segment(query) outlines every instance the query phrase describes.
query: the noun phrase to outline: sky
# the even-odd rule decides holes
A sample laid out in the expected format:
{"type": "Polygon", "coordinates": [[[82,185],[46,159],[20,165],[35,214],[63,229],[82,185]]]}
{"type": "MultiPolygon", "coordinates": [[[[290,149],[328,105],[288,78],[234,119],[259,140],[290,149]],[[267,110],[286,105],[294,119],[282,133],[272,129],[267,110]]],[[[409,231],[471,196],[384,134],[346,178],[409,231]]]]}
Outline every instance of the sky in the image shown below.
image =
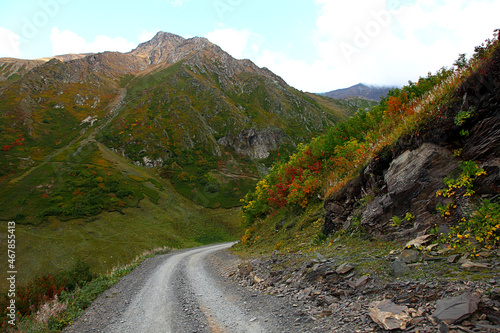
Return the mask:
{"type": "Polygon", "coordinates": [[[450,68],[461,53],[472,54],[475,46],[492,37],[495,29],[500,28],[500,0],[252,0],[127,0],[115,1],[93,0],[0,0],[0,57],[32,59],[70,53],[85,53],[111,51],[128,52],[142,42],[149,40],[160,30],[189,38],[197,36],[207,38],[238,59],[248,58],[261,67],[267,67],[297,89],[312,92],[325,92],[361,83],[380,85],[401,86],[446,66],[450,68]]]}

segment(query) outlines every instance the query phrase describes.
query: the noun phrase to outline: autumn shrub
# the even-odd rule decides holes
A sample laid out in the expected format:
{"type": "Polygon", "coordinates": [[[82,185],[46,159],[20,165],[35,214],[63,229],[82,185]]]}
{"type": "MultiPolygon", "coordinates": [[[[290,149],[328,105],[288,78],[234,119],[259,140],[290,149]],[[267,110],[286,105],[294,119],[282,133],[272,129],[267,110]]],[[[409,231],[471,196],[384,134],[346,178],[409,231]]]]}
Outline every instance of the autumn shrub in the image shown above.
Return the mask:
{"type": "Polygon", "coordinates": [[[450,227],[450,231],[447,236],[441,235],[440,241],[448,244],[449,248],[468,251],[474,256],[478,254],[482,249],[489,249],[500,246],[500,203],[491,201],[484,199],[479,203],[470,215],[462,217],[460,221],[450,227]]]}
{"type": "Polygon", "coordinates": [[[60,282],[58,283],[53,275],[46,274],[48,275],[42,275],[36,278],[31,282],[26,285],[17,287],[16,304],[17,309],[22,316],[29,315],[37,311],[41,303],[51,299],[63,290],[64,290],[64,285],[60,282]]]}
{"type": "MultiPolygon", "coordinates": [[[[44,304],[49,303],[58,295],[64,292],[70,292],[76,289],[78,286],[81,287],[93,280],[94,276],[91,274],[89,265],[85,262],[78,260],[75,265],[67,270],[60,271],[56,274],[42,274],[29,282],[22,285],[16,286],[16,302],[17,316],[19,318],[36,314],[44,304]]],[[[2,310],[0,314],[2,319],[0,327],[6,327],[8,319],[6,309],[10,302],[10,298],[7,291],[0,295],[0,306],[2,310]]]]}
{"type": "Polygon", "coordinates": [[[241,239],[241,242],[244,244],[248,242],[252,237],[255,232],[255,227],[247,228],[244,234],[241,239]]]}
{"type": "Polygon", "coordinates": [[[474,187],[473,182],[478,177],[486,174],[485,170],[479,167],[475,161],[460,161],[459,165],[461,172],[457,178],[449,177],[445,177],[444,182],[445,188],[438,190],[436,193],[437,196],[443,196],[449,198],[453,198],[459,195],[467,196],[471,196],[475,193],[473,187],[474,187]]]}
{"type": "Polygon", "coordinates": [[[474,211],[469,219],[469,227],[474,231],[473,235],[478,242],[485,247],[489,248],[500,245],[500,203],[487,200],[483,200],[477,209],[474,211]]]}
{"type": "Polygon", "coordinates": [[[244,204],[242,207],[242,223],[245,227],[251,225],[255,219],[260,218],[265,216],[269,209],[269,207],[266,201],[267,200],[263,200],[262,189],[262,183],[266,184],[265,183],[265,179],[258,183],[256,192],[250,192],[241,200],[244,204]],[[260,192],[260,198],[259,194],[260,192]]]}

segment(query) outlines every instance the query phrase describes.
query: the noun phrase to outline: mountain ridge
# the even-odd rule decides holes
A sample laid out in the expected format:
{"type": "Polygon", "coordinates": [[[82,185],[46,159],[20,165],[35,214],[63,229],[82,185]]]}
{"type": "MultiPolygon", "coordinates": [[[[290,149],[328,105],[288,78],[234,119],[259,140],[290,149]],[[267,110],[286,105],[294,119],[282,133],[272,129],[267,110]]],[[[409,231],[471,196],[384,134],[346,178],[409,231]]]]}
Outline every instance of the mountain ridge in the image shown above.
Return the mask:
{"type": "Polygon", "coordinates": [[[355,98],[359,97],[377,101],[380,101],[382,97],[388,95],[386,94],[392,89],[397,87],[393,86],[383,86],[369,85],[361,83],[354,85],[346,88],[338,89],[328,92],[322,94],[332,98],[338,99],[342,99],[355,98]]]}

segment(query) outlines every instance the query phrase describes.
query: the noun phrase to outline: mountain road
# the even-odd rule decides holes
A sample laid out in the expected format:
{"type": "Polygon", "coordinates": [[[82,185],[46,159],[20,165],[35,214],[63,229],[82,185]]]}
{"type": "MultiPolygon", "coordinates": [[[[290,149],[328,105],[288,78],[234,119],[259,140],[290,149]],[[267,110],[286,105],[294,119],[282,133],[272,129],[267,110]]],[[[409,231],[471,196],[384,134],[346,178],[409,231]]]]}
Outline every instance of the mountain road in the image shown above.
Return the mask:
{"type": "Polygon", "coordinates": [[[123,333],[152,332],[304,332],[305,327],[301,327],[296,306],[284,298],[256,293],[223,276],[234,267],[239,259],[227,250],[233,243],[225,243],[186,250],[178,251],[145,260],[142,264],[94,301],[84,314],[70,326],[64,332],[118,332],[123,333]]]}

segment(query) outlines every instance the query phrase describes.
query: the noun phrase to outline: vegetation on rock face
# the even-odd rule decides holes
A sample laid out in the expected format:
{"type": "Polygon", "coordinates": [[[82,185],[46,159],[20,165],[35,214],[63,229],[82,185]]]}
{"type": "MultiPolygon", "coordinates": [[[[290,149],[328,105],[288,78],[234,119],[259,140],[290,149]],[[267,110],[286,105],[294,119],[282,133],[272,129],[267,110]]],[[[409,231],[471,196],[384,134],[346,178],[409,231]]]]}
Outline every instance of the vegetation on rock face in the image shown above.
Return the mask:
{"type": "MultiPolygon", "coordinates": [[[[400,89],[394,89],[376,106],[369,111],[358,111],[354,116],[330,129],[327,133],[312,140],[309,144],[300,146],[297,153],[291,156],[289,161],[275,164],[271,170],[270,174],[258,183],[255,190],[248,193],[244,199],[242,211],[243,225],[252,231],[246,233],[242,243],[260,244],[273,238],[269,233],[270,225],[278,223],[278,218],[293,219],[296,214],[301,215],[324,198],[334,194],[352,179],[373,159],[378,159],[389,151],[401,137],[418,136],[447,117],[450,105],[461,103],[455,92],[472,76],[485,75],[488,67],[498,61],[499,45],[497,31],[493,39],[476,48],[476,52],[467,63],[462,63],[463,57],[458,60],[458,68],[443,68],[436,73],[421,78],[400,89]]],[[[464,228],[476,229],[478,241],[490,240],[485,246],[494,246],[498,241],[497,203],[482,201],[477,204],[467,218],[468,222],[460,227],[450,237],[454,239],[458,235],[462,236],[464,228]]],[[[484,173],[478,168],[466,173],[465,177],[445,180],[448,188],[444,191],[450,195],[458,188],[470,188],[475,177],[480,176],[484,173]]],[[[454,115],[457,127],[472,117],[474,111],[471,110],[454,115]]],[[[298,241],[289,235],[289,248],[295,248],[298,241]]],[[[462,167],[472,167],[474,162],[462,161],[462,167]]],[[[468,134],[458,129],[462,136],[468,134]]]]}
{"type": "Polygon", "coordinates": [[[285,206],[306,206],[309,200],[332,193],[359,172],[360,168],[364,165],[384,147],[391,144],[404,133],[414,130],[432,116],[440,116],[434,114],[437,108],[434,100],[429,103],[428,96],[423,96],[439,84],[446,83],[439,87],[447,90],[441,92],[441,98],[445,98],[445,94],[450,92],[453,77],[453,70],[443,69],[441,71],[402,88],[391,90],[388,96],[377,106],[368,111],[358,111],[354,116],[332,128],[326,134],[312,140],[309,144],[301,146],[288,162],[275,165],[268,176],[257,184],[256,190],[247,195],[243,209],[245,224],[252,224],[257,216],[261,216],[285,206]],[[415,112],[416,107],[421,107],[421,103],[428,103],[430,107],[423,112],[415,112]]]}
{"type": "MultiPolygon", "coordinates": [[[[460,218],[459,222],[453,225],[448,235],[440,234],[440,241],[448,244],[449,248],[470,251],[474,257],[484,248],[489,250],[500,245],[500,202],[491,202],[489,199],[477,199],[473,209],[468,212],[460,214],[460,218]]],[[[457,208],[457,200],[471,197],[475,194],[474,185],[475,178],[486,175],[486,170],[478,167],[476,161],[459,161],[461,172],[457,178],[445,178],[444,183],[446,187],[441,190],[437,191],[436,195],[445,197],[450,201],[445,205],[439,204],[436,208],[444,219],[448,219],[457,213],[453,211],[457,208]]]]}

